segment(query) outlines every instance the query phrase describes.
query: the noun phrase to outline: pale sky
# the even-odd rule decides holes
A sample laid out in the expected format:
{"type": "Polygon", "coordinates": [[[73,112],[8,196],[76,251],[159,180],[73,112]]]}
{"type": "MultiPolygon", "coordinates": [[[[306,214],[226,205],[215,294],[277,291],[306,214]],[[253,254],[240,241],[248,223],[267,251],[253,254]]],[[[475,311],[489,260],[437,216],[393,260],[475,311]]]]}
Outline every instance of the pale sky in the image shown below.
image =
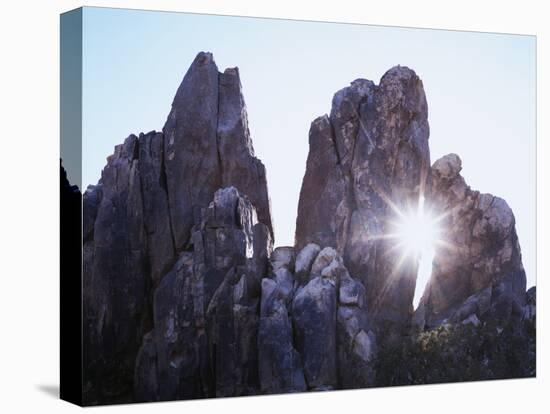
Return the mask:
{"type": "Polygon", "coordinates": [[[266,166],[275,230],[275,246],[293,245],[298,198],[308,151],[308,130],[312,120],[330,111],[332,95],[358,77],[378,82],[385,71],[398,64],[414,69],[423,81],[429,108],[431,162],[450,152],[458,153],[463,163],[462,175],[473,189],[503,197],[513,209],[529,286],[535,285],[536,223],[536,167],[535,93],[536,89],[535,37],[464,32],[216,16],[94,8],[85,8],[83,20],[83,185],[96,184],[107,157],[129,134],[162,129],[177,88],[198,51],[211,51],[220,71],[238,65],[248,112],[249,126],[256,154],[266,166]]]}

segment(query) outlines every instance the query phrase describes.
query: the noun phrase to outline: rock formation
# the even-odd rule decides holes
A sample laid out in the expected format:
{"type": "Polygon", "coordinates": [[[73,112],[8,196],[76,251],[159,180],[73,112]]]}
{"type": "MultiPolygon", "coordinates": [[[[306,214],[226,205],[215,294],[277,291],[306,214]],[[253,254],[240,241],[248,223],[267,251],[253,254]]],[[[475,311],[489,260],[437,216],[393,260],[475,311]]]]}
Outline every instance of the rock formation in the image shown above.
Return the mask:
{"type": "Polygon", "coordinates": [[[510,208],[503,199],[487,194],[482,194],[469,188],[460,174],[462,166],[460,158],[454,154],[449,154],[435,162],[431,169],[431,184],[429,196],[433,204],[443,216],[442,226],[445,230],[445,245],[439,249],[434,259],[432,275],[419,307],[415,314],[415,321],[421,328],[437,326],[448,321],[456,323],[471,318],[475,321],[488,316],[492,319],[506,321],[512,318],[521,318],[525,300],[526,278],[521,259],[521,253],[515,227],[515,218],[510,208]]]}
{"type": "Polygon", "coordinates": [[[333,249],[329,247],[322,250],[317,245],[309,244],[296,254],[290,247],[281,247],[274,250],[271,260],[271,273],[262,282],[261,312],[259,342],[260,373],[261,391],[265,393],[274,393],[363,387],[374,384],[375,376],[372,365],[376,349],[376,340],[368,319],[365,300],[365,289],[360,282],[352,278],[343,263],[341,256],[333,249]]]}
{"type": "Polygon", "coordinates": [[[144,341],[136,364],[135,379],[136,399],[141,400],[165,400],[217,396],[246,395],[258,388],[257,335],[259,316],[260,287],[262,273],[261,262],[262,246],[270,251],[271,245],[268,230],[257,232],[257,228],[266,226],[257,222],[256,213],[250,202],[233,187],[218,190],[208,208],[203,209],[201,222],[194,229],[192,237],[193,251],[183,251],[172,270],[165,275],[155,293],[153,302],[154,326],[150,341],[144,341]]]}
{"type": "MultiPolygon", "coordinates": [[[[135,361],[144,336],[155,325],[154,302],[155,290],[182,259],[181,254],[195,252],[193,267],[204,267],[205,307],[224,278],[236,246],[230,246],[231,242],[245,243],[241,239],[221,240],[224,235],[222,229],[215,230],[217,225],[223,225],[223,219],[204,232],[204,239],[200,244],[193,228],[203,222],[202,210],[208,207],[218,189],[230,187],[252,201],[254,216],[246,218],[251,222],[259,216],[259,223],[246,232],[246,257],[251,257],[257,269],[266,270],[273,237],[265,168],[255,156],[248,130],[246,110],[237,69],[228,69],[223,74],[219,72],[210,53],[199,53],[186,74],[177,92],[163,131],[129,136],[108,159],[98,185],[89,187],[83,198],[84,264],[85,380],[90,401],[117,401],[121,398],[129,399],[134,387],[135,361]],[[226,250],[213,255],[221,243],[227,243],[226,250]],[[198,247],[208,249],[200,260],[197,251],[198,247]],[[205,258],[214,261],[214,265],[204,262],[205,258]]],[[[247,293],[259,297],[261,273],[257,273],[258,281],[246,280],[247,293]]],[[[207,382],[205,395],[210,395],[213,385],[207,382]]],[[[149,335],[145,345],[154,343],[153,337],[149,335]]],[[[151,353],[143,349],[139,356],[144,357],[151,353]]],[[[243,303],[241,311],[247,313],[249,309],[243,303]]],[[[212,318],[219,313],[212,307],[212,318]]],[[[228,236],[238,237],[229,231],[228,236]]]]}
{"type": "MultiPolygon", "coordinates": [[[[254,155],[238,68],[219,72],[211,54],[199,52],[178,89],[163,131],[129,136],[108,159],[97,186],[89,186],[83,197],[84,403],[88,404],[182,399],[325,390],[432,381],[441,378],[421,364],[426,355],[419,344],[428,335],[451,326],[480,329],[476,337],[492,339],[494,327],[520,342],[519,350],[534,362],[535,291],[525,292],[525,275],[512,211],[502,199],[470,190],[460,175],[461,159],[451,154],[430,165],[426,98],[420,78],[407,67],[392,67],[377,84],[360,78],[334,95],[331,112],[312,121],[309,137],[310,148],[298,206],[295,246],[273,247],[274,238],[265,168],[254,155]],[[417,311],[412,311],[419,257],[403,258],[387,235],[398,212],[417,204],[421,196],[441,215],[451,249],[436,252],[433,273],[417,311]],[[414,360],[399,360],[398,348],[405,355],[417,355],[414,360]]],[[[530,364],[509,368],[493,345],[483,345],[490,361],[485,378],[534,375],[530,364]]],[[[472,379],[461,372],[451,378],[472,379]]]]}
{"type": "Polygon", "coordinates": [[[215,191],[220,187],[234,186],[240,191],[249,196],[258,213],[259,220],[265,223],[272,233],[271,218],[264,165],[255,157],[248,129],[246,109],[242,95],[238,69],[228,69],[223,73],[219,73],[211,53],[200,53],[195,59],[185,76],[175,96],[169,116],[163,129],[164,139],[164,167],[171,219],[176,250],[184,249],[189,241],[197,208],[206,206],[210,202],[215,191]]]}
{"type": "Polygon", "coordinates": [[[136,354],[151,317],[148,305],[151,276],[148,268],[147,247],[147,237],[144,225],[143,205],[138,163],[139,145],[137,136],[129,136],[123,145],[118,146],[103,171],[100,184],[101,200],[97,206],[97,212],[93,212],[88,202],[99,196],[94,188],[89,196],[84,197],[84,211],[89,208],[95,218],[93,233],[84,246],[84,288],[86,292],[84,304],[86,363],[90,380],[97,383],[99,389],[95,389],[100,395],[115,396],[128,392],[131,386],[136,354]]]}
{"type": "MultiPolygon", "coordinates": [[[[366,290],[366,315],[383,352],[374,356],[378,385],[411,384],[416,376],[422,377],[419,383],[434,381],[477,379],[471,372],[478,372],[483,379],[532,375],[534,368],[534,290],[526,294],[526,279],[512,211],[503,199],[471,190],[460,175],[461,161],[455,153],[445,156],[430,166],[428,138],[427,104],[421,81],[413,71],[405,67],[396,67],[389,70],[378,84],[360,78],[334,95],[331,112],[314,120],[310,127],[308,160],[301,190],[296,223],[296,246],[303,249],[296,266],[297,277],[311,265],[312,243],[324,248],[334,247],[344,260],[344,265],[366,290]],[[417,311],[413,311],[413,299],[418,268],[418,254],[403,255],[392,236],[392,222],[421,203],[429,206],[442,229],[441,242],[434,257],[432,274],[417,311]],[[449,379],[442,377],[434,360],[431,369],[429,361],[420,368],[414,364],[424,359],[426,345],[424,332],[429,332],[438,347],[447,340],[444,333],[439,339],[437,329],[451,329],[453,335],[462,336],[453,326],[473,326],[478,331],[472,336],[464,335],[463,341],[479,339],[486,341],[482,348],[487,357],[485,365],[462,371],[456,370],[449,374],[449,379]],[[508,360],[525,358],[517,366],[502,362],[503,353],[508,360]],[[418,361],[406,360],[418,350],[418,361]],[[508,344],[500,348],[494,344],[502,340],[508,344]],[[502,336],[494,339],[494,329],[502,336]]],[[[443,360],[447,352],[454,352],[466,360],[477,355],[467,355],[450,344],[447,348],[437,350],[443,360]]],[[[349,358],[349,351],[342,356],[349,358]]]]}
{"type": "Polygon", "coordinates": [[[330,116],[323,116],[312,122],[309,139],[310,149],[301,191],[296,222],[296,245],[300,248],[311,242],[318,243],[321,247],[334,246],[343,258],[349,271],[366,285],[369,313],[381,325],[404,327],[409,323],[413,312],[412,301],[414,294],[417,265],[412,261],[405,266],[395,267],[399,255],[382,236],[388,232],[388,223],[395,215],[394,208],[404,208],[416,202],[425,185],[430,166],[428,139],[429,133],[427,105],[422,82],[413,71],[405,67],[396,67],[389,70],[382,78],[379,85],[365,79],[358,79],[334,95],[330,116]]]}

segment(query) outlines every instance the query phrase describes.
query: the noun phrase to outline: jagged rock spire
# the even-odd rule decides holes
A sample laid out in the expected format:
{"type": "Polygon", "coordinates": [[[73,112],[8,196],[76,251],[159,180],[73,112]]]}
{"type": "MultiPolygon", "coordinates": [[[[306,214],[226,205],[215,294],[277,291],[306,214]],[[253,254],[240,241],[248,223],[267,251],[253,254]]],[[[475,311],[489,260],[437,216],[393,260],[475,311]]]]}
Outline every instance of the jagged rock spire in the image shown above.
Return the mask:
{"type": "MultiPolygon", "coordinates": [[[[109,400],[133,392],[135,360],[143,338],[155,322],[151,306],[153,294],[166,275],[184,254],[197,249],[200,244],[192,238],[194,228],[201,226],[207,208],[220,188],[231,187],[244,199],[249,200],[259,223],[244,233],[250,238],[248,248],[260,279],[266,269],[272,243],[273,233],[265,168],[255,156],[248,128],[246,110],[237,68],[219,73],[212,54],[200,52],[192,63],[177,91],[163,131],[130,136],[109,156],[98,185],[89,187],[83,198],[84,253],[83,258],[84,273],[85,361],[85,381],[89,384],[88,401],[109,400]]],[[[215,272],[209,271],[196,277],[204,278],[206,289],[213,295],[224,276],[215,277],[215,272]]],[[[153,338],[148,336],[141,354],[143,358],[153,355],[153,338]]],[[[205,254],[209,258],[215,245],[219,248],[221,242],[213,236],[205,248],[211,249],[205,254]]],[[[259,294],[260,282],[249,281],[250,294],[259,294]]],[[[228,250],[219,254],[234,254],[228,250]]]]}
{"type": "Polygon", "coordinates": [[[196,57],[186,74],[175,96],[169,116],[163,129],[164,137],[164,160],[171,218],[173,225],[176,250],[184,249],[189,240],[191,228],[196,218],[197,209],[208,205],[215,191],[220,187],[233,186],[249,197],[257,209],[260,221],[267,225],[273,235],[265,169],[263,165],[254,155],[251,139],[249,134],[245,103],[242,94],[238,68],[230,69],[220,74],[211,53],[200,52],[196,57]]]}
{"type": "Polygon", "coordinates": [[[403,207],[417,199],[425,182],[430,163],[428,143],[429,129],[427,118],[427,105],[421,79],[410,68],[397,66],[385,73],[378,86],[369,80],[358,79],[334,95],[330,117],[320,117],[312,123],[309,136],[310,150],[300,196],[296,226],[296,244],[299,249],[311,241],[322,246],[335,246],[343,256],[350,272],[368,286],[369,311],[392,324],[406,325],[411,316],[417,266],[412,262],[397,271],[392,270],[398,259],[392,249],[381,237],[387,230],[387,223],[393,213],[392,204],[403,207]]]}

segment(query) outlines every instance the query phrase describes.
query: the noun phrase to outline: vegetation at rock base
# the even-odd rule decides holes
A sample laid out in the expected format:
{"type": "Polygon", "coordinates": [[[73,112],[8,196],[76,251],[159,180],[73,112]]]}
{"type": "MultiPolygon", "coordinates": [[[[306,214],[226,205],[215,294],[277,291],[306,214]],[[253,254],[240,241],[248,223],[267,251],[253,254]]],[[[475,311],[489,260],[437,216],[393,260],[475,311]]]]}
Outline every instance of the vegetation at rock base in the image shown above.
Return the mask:
{"type": "Polygon", "coordinates": [[[471,324],[445,325],[435,329],[411,335],[398,342],[382,344],[376,362],[377,386],[406,385],[510,378],[531,377],[536,375],[536,320],[526,320],[520,326],[509,324],[502,327],[490,322],[477,326],[471,324]]]}

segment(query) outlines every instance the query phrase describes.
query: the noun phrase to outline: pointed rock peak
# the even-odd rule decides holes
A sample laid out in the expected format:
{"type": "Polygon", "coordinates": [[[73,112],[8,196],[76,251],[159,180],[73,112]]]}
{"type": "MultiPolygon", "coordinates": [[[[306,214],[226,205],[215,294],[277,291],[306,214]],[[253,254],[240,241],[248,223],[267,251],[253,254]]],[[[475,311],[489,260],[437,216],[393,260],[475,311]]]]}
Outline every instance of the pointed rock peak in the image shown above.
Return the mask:
{"type": "Polygon", "coordinates": [[[221,186],[221,176],[217,143],[217,133],[219,98],[219,73],[211,53],[200,52],[197,56],[186,73],[176,93],[171,110],[163,129],[164,143],[164,162],[170,215],[173,228],[176,250],[182,250],[190,238],[190,230],[194,222],[194,212],[197,206],[207,206],[215,191],[221,186]]]}
{"type": "Polygon", "coordinates": [[[242,92],[242,86],[238,67],[231,68],[226,68],[223,73],[219,73],[219,88],[220,112],[231,112],[229,113],[222,113],[220,117],[222,121],[241,122],[244,129],[248,130],[248,122],[246,112],[246,106],[242,92]]]}
{"type": "Polygon", "coordinates": [[[225,69],[223,74],[225,75],[232,76],[237,76],[235,77],[239,78],[239,71],[238,67],[234,67],[232,68],[227,68],[225,69]]]}
{"type": "Polygon", "coordinates": [[[213,54],[209,52],[199,52],[195,58],[191,66],[191,68],[195,66],[203,66],[211,64],[216,65],[214,59],[213,54]]]}
{"type": "Polygon", "coordinates": [[[129,135],[124,142],[122,149],[122,156],[129,159],[134,159],[138,158],[138,137],[134,134],[129,135]]]}
{"type": "Polygon", "coordinates": [[[246,106],[242,92],[242,86],[240,80],[239,71],[237,67],[232,68],[227,68],[224,72],[219,74],[219,115],[218,124],[219,134],[225,135],[234,132],[238,132],[239,138],[245,138],[245,145],[251,146],[248,129],[248,122],[246,110],[246,106]],[[238,131],[232,131],[237,127],[238,131]]]}
{"type": "Polygon", "coordinates": [[[261,161],[255,157],[255,153],[248,125],[248,118],[245,101],[242,91],[238,67],[230,68],[219,74],[218,103],[217,134],[218,150],[221,164],[222,186],[235,186],[240,193],[247,196],[257,211],[259,221],[268,227],[273,239],[273,231],[265,168],[261,161]]]}
{"type": "MultiPolygon", "coordinates": [[[[334,148],[334,144],[333,129],[328,115],[326,114],[315,119],[311,124],[309,132],[309,139],[310,151],[323,155],[324,159],[328,155],[326,151],[330,151],[337,158],[336,152],[334,148]]],[[[337,162],[338,160],[334,158],[333,162],[337,162]]]]}
{"type": "Polygon", "coordinates": [[[345,117],[358,116],[358,114],[348,112],[357,112],[357,108],[362,101],[370,95],[375,87],[374,82],[366,79],[356,79],[348,86],[340,90],[334,94],[332,102],[331,118],[339,117],[337,118],[345,117]],[[346,108],[341,107],[346,103],[348,104],[346,108]]]}
{"type": "Polygon", "coordinates": [[[310,128],[310,136],[312,132],[313,131],[322,131],[326,129],[331,127],[329,116],[326,114],[323,115],[318,117],[314,120],[312,122],[310,128]]]}
{"type": "Polygon", "coordinates": [[[390,69],[382,76],[379,86],[379,90],[384,97],[384,101],[389,109],[393,108],[400,105],[413,113],[419,114],[427,118],[427,101],[425,95],[422,81],[413,70],[405,66],[398,65],[390,69]]]}
{"type": "Polygon", "coordinates": [[[218,69],[212,54],[208,52],[199,52],[188,69],[176,93],[172,106],[178,105],[179,101],[183,101],[186,106],[187,95],[200,94],[201,88],[205,90],[204,94],[217,98],[218,69]]]}
{"type": "Polygon", "coordinates": [[[130,134],[124,141],[123,143],[115,146],[113,154],[109,155],[107,158],[107,164],[111,163],[116,160],[123,158],[130,160],[137,159],[137,153],[138,137],[134,134],[130,134]]]}
{"type": "Polygon", "coordinates": [[[419,79],[415,71],[406,66],[397,65],[386,71],[386,73],[382,76],[380,84],[386,81],[403,80],[415,78],[419,79]]]}
{"type": "Polygon", "coordinates": [[[334,138],[339,160],[346,169],[350,169],[353,155],[353,149],[359,129],[359,122],[361,107],[366,103],[373,101],[374,92],[376,87],[372,81],[364,79],[356,79],[348,86],[336,92],[333,98],[330,116],[330,121],[332,125],[334,133],[334,138]]]}

